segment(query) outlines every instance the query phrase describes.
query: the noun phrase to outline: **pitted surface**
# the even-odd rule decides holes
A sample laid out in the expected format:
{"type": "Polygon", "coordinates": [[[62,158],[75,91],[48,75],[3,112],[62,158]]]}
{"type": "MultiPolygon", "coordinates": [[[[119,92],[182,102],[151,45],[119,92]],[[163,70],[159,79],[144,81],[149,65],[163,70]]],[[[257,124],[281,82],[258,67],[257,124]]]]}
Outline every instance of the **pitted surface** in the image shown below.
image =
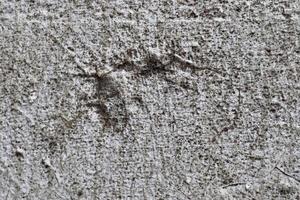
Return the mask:
{"type": "Polygon", "coordinates": [[[32,0],[4,1],[0,3],[0,189],[0,199],[299,199],[300,169],[300,103],[299,16],[300,12],[299,1],[231,1],[223,0],[203,1],[183,0],[163,1],[159,0],[139,1],[120,0],[108,1],[61,1],[32,0]],[[104,72],[113,71],[102,77],[97,76],[95,72],[104,72]]]}

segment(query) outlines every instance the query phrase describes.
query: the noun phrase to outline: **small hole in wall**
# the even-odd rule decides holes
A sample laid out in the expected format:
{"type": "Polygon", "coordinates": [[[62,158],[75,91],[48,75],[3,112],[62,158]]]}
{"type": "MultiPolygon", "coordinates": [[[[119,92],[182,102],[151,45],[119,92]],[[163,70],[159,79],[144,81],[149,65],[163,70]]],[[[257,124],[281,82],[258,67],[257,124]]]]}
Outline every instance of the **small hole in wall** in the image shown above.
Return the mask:
{"type": "Polygon", "coordinates": [[[79,197],[83,195],[83,191],[81,190],[80,191],[79,190],[77,194],[79,197]]]}
{"type": "Polygon", "coordinates": [[[42,166],[43,164],[45,168],[48,169],[50,167],[43,159],[41,162],[42,166]]]}
{"type": "Polygon", "coordinates": [[[16,153],[15,151],[15,156],[19,158],[24,158],[24,156],[21,152],[17,151],[16,153]]]}
{"type": "Polygon", "coordinates": [[[276,110],[277,109],[273,108],[269,110],[273,113],[277,112],[276,111],[276,110]]]}

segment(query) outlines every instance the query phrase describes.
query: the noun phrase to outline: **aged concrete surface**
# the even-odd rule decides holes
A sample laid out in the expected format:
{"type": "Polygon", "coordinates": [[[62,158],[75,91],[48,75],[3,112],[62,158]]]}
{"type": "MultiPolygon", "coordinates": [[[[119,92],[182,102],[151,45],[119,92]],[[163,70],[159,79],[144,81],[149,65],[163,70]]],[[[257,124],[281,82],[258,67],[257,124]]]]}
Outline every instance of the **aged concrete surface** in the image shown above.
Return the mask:
{"type": "Polygon", "coordinates": [[[98,0],[0,0],[0,194],[0,199],[169,199],[300,199],[300,42],[300,0],[171,0],[98,0]]]}

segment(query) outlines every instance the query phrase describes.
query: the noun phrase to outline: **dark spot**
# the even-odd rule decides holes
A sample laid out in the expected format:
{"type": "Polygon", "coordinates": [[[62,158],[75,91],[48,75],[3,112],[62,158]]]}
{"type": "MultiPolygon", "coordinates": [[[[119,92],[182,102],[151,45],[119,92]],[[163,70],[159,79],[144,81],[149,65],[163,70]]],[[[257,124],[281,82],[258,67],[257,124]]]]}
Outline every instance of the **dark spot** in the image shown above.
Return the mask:
{"type": "Polygon", "coordinates": [[[268,130],[268,128],[265,128],[264,131],[267,132],[268,130]]]}
{"type": "Polygon", "coordinates": [[[227,132],[228,131],[228,127],[224,127],[226,128],[223,128],[221,132],[227,132]]]}
{"type": "Polygon", "coordinates": [[[267,48],[265,50],[268,55],[271,54],[271,49],[267,48]]]}
{"type": "Polygon", "coordinates": [[[24,157],[23,153],[22,153],[18,151],[16,151],[15,154],[16,157],[20,158],[24,158],[24,157]]]}
{"type": "Polygon", "coordinates": [[[144,103],[143,102],[143,100],[141,96],[134,96],[132,99],[136,101],[140,104],[144,103]]]}
{"type": "Polygon", "coordinates": [[[241,10],[240,6],[239,8],[238,6],[235,10],[238,12],[242,11],[241,10]]]}
{"type": "Polygon", "coordinates": [[[292,188],[284,187],[280,187],[279,189],[278,187],[278,192],[282,195],[288,195],[292,193],[293,193],[293,192],[292,188]]]}
{"type": "Polygon", "coordinates": [[[55,141],[51,141],[50,143],[49,141],[49,147],[52,151],[53,150],[57,147],[57,143],[55,141]]]}
{"type": "Polygon", "coordinates": [[[50,167],[43,159],[41,162],[42,166],[43,164],[45,168],[48,169],[50,167]]]}
{"type": "Polygon", "coordinates": [[[192,10],[189,17],[192,18],[197,18],[199,16],[193,11],[192,10]]]}
{"type": "Polygon", "coordinates": [[[81,190],[80,191],[79,190],[77,194],[79,197],[83,195],[83,191],[81,190]]]}
{"type": "Polygon", "coordinates": [[[69,46],[66,48],[69,49],[69,50],[74,52],[74,48],[69,46]]]}

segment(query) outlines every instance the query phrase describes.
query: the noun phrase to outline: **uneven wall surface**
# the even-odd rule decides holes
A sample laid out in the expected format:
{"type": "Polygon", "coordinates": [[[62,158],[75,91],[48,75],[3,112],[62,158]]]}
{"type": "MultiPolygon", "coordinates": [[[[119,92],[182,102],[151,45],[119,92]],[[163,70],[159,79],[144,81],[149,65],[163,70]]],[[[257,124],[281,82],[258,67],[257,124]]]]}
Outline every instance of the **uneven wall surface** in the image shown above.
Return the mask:
{"type": "Polygon", "coordinates": [[[0,0],[0,199],[164,199],[300,199],[300,0],[241,0],[237,1],[229,0],[82,0],[0,0]]]}

